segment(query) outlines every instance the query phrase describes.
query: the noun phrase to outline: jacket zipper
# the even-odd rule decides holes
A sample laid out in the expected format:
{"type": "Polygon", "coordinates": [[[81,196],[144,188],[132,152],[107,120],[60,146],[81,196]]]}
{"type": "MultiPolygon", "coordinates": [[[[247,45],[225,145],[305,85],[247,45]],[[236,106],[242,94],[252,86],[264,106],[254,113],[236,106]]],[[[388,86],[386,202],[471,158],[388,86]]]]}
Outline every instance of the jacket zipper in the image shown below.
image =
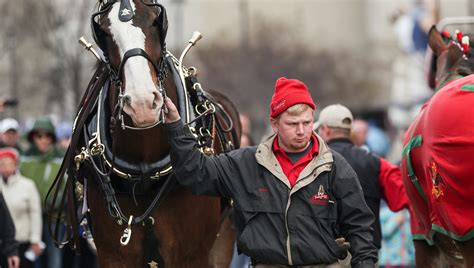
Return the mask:
{"type": "MultiPolygon", "coordinates": [[[[288,199],[286,208],[285,213],[285,224],[287,235],[287,249],[288,261],[288,265],[293,265],[292,255],[291,250],[291,242],[289,229],[288,222],[288,212],[290,207],[291,201],[291,194],[297,191],[291,191],[295,188],[292,189],[288,189],[288,199]]],[[[319,172],[310,174],[309,176],[314,176],[316,179],[322,171],[319,172]]],[[[313,170],[315,170],[324,165],[327,164],[327,163],[316,166],[313,170]]],[[[294,187],[298,184],[298,180],[294,187]]]]}
{"type": "Polygon", "coordinates": [[[291,202],[291,189],[288,189],[288,199],[286,208],[285,213],[285,224],[287,235],[287,247],[288,263],[289,265],[293,265],[291,250],[290,234],[289,230],[288,221],[288,212],[291,202]]]}

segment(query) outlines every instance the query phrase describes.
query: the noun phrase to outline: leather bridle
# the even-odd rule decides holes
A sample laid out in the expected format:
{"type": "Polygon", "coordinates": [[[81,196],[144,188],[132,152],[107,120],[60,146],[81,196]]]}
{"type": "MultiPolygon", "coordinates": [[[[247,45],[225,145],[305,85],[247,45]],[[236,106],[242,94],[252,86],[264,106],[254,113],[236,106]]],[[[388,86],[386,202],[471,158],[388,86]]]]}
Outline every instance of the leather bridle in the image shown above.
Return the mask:
{"type": "MultiPolygon", "coordinates": [[[[164,88],[164,80],[168,74],[168,70],[165,57],[166,53],[166,43],[164,40],[167,28],[167,23],[162,19],[161,23],[166,25],[159,30],[161,46],[160,56],[157,63],[154,62],[147,52],[140,48],[133,48],[126,51],[118,69],[116,69],[111,65],[105,39],[107,34],[101,28],[99,23],[96,18],[108,13],[117,0],[111,0],[107,1],[102,1],[99,6],[97,11],[91,17],[92,33],[94,39],[103,52],[105,62],[109,70],[111,80],[118,92],[118,97],[113,116],[113,122],[121,122],[121,129],[142,130],[146,130],[154,127],[164,122],[166,106],[162,106],[161,118],[152,125],[144,127],[137,127],[126,125],[123,115],[123,108],[129,101],[129,96],[123,91],[123,77],[124,67],[127,60],[133,57],[144,57],[153,67],[157,76],[158,83],[157,88],[164,100],[166,96],[166,91],[164,88]]],[[[165,7],[155,1],[151,3],[146,3],[142,1],[142,3],[151,7],[157,7],[158,18],[166,17],[165,7]]],[[[133,17],[133,12],[125,19],[119,13],[118,15],[121,21],[131,20],[133,17]]],[[[120,1],[122,6],[130,7],[129,1],[120,1]]]]}

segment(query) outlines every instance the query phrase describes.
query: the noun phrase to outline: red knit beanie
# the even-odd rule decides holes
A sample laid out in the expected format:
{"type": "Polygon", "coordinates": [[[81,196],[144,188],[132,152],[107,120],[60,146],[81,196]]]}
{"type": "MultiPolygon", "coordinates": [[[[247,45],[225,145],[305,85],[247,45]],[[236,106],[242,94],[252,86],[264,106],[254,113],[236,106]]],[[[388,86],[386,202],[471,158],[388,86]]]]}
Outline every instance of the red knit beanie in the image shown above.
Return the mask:
{"type": "Polygon", "coordinates": [[[270,115],[273,119],[282,113],[290,107],[296,104],[308,104],[314,111],[316,107],[308,90],[304,83],[298,80],[294,79],[288,79],[284,77],[280,77],[276,82],[275,87],[275,91],[271,101],[270,108],[270,115]]]}
{"type": "Polygon", "coordinates": [[[19,157],[19,154],[17,150],[13,148],[7,147],[8,148],[4,148],[0,149],[0,159],[6,157],[8,157],[14,160],[15,161],[17,161],[19,157]]]}

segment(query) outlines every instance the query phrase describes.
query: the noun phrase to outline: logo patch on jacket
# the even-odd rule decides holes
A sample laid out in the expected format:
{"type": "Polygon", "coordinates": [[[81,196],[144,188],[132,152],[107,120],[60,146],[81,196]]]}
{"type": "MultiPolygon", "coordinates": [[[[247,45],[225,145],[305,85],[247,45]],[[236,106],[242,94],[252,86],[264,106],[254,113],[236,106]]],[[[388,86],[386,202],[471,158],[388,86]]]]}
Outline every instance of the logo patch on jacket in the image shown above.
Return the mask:
{"type": "Polygon", "coordinates": [[[260,187],[259,189],[258,187],[258,192],[263,193],[269,192],[269,189],[265,187],[260,187]]]}
{"type": "Polygon", "coordinates": [[[326,204],[328,203],[330,199],[329,195],[325,192],[323,185],[321,185],[320,184],[319,189],[317,194],[311,196],[309,201],[313,204],[326,204]]]}

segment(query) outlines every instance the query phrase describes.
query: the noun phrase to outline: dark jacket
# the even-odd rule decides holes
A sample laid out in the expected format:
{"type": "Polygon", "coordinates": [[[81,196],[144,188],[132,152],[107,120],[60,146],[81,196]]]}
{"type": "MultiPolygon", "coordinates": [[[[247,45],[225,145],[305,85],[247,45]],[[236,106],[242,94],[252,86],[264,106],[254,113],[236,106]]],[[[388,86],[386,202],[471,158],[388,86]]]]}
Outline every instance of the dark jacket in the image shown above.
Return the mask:
{"type": "Polygon", "coordinates": [[[289,183],[272,151],[273,136],[257,147],[249,147],[212,157],[208,157],[198,151],[195,140],[187,128],[183,128],[181,121],[168,125],[172,144],[171,155],[173,169],[181,184],[188,186],[197,194],[213,195],[233,198],[235,208],[235,226],[239,249],[259,263],[266,264],[297,265],[306,265],[334,263],[346,253],[334,241],[339,236],[345,237],[351,244],[352,261],[353,267],[372,267],[377,258],[377,253],[372,241],[370,226],[374,218],[364,201],[360,185],[353,170],[339,154],[331,152],[319,136],[320,149],[318,156],[313,159],[301,173],[294,187],[290,188],[289,183]]]}
{"type": "Polygon", "coordinates": [[[374,214],[376,219],[372,225],[374,232],[373,236],[375,247],[381,248],[381,230],[379,213],[380,209],[380,201],[382,197],[385,200],[392,211],[398,211],[405,207],[408,208],[408,199],[403,184],[399,167],[365,150],[355,146],[348,138],[337,138],[327,142],[330,148],[336,151],[342,155],[356,172],[363,190],[366,203],[374,214]]]}
{"type": "Polygon", "coordinates": [[[15,238],[15,229],[14,224],[3,196],[0,191],[0,251],[3,255],[7,257],[14,256],[18,256],[18,244],[15,238]]]}

